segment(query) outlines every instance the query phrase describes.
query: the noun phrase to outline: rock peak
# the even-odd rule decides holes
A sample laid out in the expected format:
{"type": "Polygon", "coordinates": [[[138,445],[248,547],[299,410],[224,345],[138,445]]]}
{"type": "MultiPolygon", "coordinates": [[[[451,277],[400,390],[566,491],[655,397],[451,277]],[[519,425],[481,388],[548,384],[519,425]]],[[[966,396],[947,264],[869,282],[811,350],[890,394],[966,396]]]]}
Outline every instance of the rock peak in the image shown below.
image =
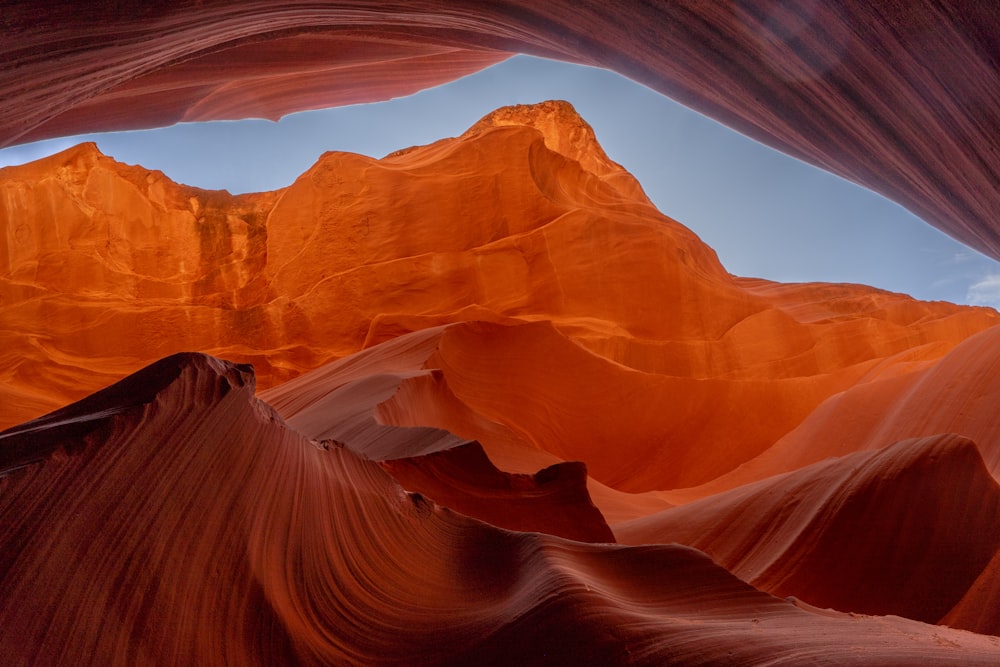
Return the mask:
{"type": "Polygon", "coordinates": [[[489,113],[474,125],[472,129],[481,126],[525,125],[534,126],[542,122],[555,122],[568,127],[584,127],[594,134],[590,127],[579,114],[570,102],[563,100],[549,100],[532,104],[518,104],[501,107],[489,113]]]}
{"type": "Polygon", "coordinates": [[[29,173],[50,171],[58,166],[78,163],[90,165],[102,158],[106,158],[95,142],[89,141],[73,145],[55,153],[20,164],[14,164],[2,168],[16,170],[28,170],[28,172],[19,171],[15,173],[29,173]]]}
{"type": "Polygon", "coordinates": [[[495,127],[524,126],[533,128],[541,132],[549,149],[577,161],[587,170],[601,177],[624,172],[624,168],[610,159],[601,147],[591,126],[581,117],[572,104],[563,100],[549,100],[533,104],[519,104],[502,107],[487,114],[466,131],[463,137],[471,137],[495,127]]]}
{"type": "MultiPolygon", "coordinates": [[[[234,389],[242,390],[246,396],[252,397],[257,386],[252,365],[234,363],[196,352],[181,352],[160,359],[107,387],[76,402],[19,426],[0,432],[0,477],[13,471],[44,460],[65,445],[63,441],[87,437],[116,415],[126,415],[156,401],[191,407],[195,401],[216,402],[234,389]]],[[[137,426],[142,417],[132,416],[132,425],[137,426]]]]}

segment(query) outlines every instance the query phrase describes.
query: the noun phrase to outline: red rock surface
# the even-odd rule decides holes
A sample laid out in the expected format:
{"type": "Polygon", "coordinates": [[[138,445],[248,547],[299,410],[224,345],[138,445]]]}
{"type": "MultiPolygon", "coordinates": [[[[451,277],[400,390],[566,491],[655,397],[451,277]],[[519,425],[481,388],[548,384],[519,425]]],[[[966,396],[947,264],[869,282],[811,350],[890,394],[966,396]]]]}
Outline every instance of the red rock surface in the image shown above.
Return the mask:
{"type": "Polygon", "coordinates": [[[477,442],[415,458],[384,461],[382,467],[407,489],[432,497],[439,503],[467,515],[510,530],[545,533],[583,542],[608,543],[616,540],[599,511],[592,503],[586,488],[587,478],[586,466],[578,462],[554,464],[532,475],[504,473],[495,467],[477,442]]]}
{"type": "Polygon", "coordinates": [[[81,11],[78,2],[14,0],[4,6],[0,60],[0,145],[86,131],[167,125],[182,120],[259,116],[271,118],[304,109],[392,97],[450,80],[518,51],[613,69],[764,142],[883,193],[950,234],[992,256],[1000,258],[1000,229],[996,222],[1000,171],[995,138],[1000,132],[1000,10],[995,3],[959,0],[868,3],[864,0],[707,2],[688,0],[649,3],[554,0],[545,3],[426,0],[388,4],[381,2],[186,0],[137,6],[113,3],[81,11]]]}
{"type": "Polygon", "coordinates": [[[13,470],[5,458],[0,509],[1,654],[17,664],[469,664],[538,664],[596,661],[606,664],[828,663],[993,664],[1000,658],[1000,640],[901,619],[823,613],[760,593],[693,549],[674,545],[627,547],[585,544],[538,534],[509,532],[469,519],[402,490],[376,465],[336,446],[325,447],[290,430],[272,410],[254,398],[251,372],[206,356],[187,354],[167,358],[102,394],[1,435],[2,447],[46,457],[44,462],[13,470]]]}
{"type": "Polygon", "coordinates": [[[29,165],[0,170],[0,426],[0,517],[0,628],[0,653],[15,663],[170,664],[534,664],[596,661],[602,664],[994,664],[1000,660],[998,549],[1000,450],[995,425],[995,310],[931,303],[858,285],[782,284],[731,276],[695,234],[653,209],[635,180],[605,156],[586,123],[564,102],[498,109],[461,136],[376,159],[331,152],[281,192],[236,196],[174,184],[161,174],[117,163],[87,144],[29,165]]]}
{"type": "MultiPolygon", "coordinates": [[[[617,526],[616,534],[623,543],[635,544],[679,542],[701,549],[734,574],[762,589],[779,596],[794,595],[813,605],[877,614],[897,614],[935,624],[968,592],[1000,546],[1000,487],[986,469],[974,443],[958,436],[944,435],[931,438],[903,441],[875,452],[861,452],[826,461],[617,526]]],[[[990,632],[1000,632],[1000,624],[994,622],[990,632]]]]}

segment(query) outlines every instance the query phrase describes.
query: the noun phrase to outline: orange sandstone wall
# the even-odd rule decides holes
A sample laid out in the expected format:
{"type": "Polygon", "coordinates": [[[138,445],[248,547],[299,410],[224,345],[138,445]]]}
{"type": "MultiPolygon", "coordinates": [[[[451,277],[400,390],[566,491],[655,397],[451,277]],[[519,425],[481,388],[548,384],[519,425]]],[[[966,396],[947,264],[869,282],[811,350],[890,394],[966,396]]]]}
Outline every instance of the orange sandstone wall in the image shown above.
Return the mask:
{"type": "Polygon", "coordinates": [[[1000,447],[995,424],[998,313],[990,309],[931,303],[858,285],[783,284],[731,276],[695,234],[654,210],[633,178],[606,157],[585,122],[564,102],[498,109],[459,137],[400,151],[380,160],[331,152],[283,191],[237,196],[174,184],[156,172],[119,164],[85,144],[33,164],[0,170],[0,422],[10,426],[84,396],[81,401],[0,433],[0,597],[0,652],[18,663],[324,664],[541,664],[598,659],[603,664],[800,664],[820,656],[832,664],[997,664],[997,616],[1000,447]],[[185,348],[256,364],[265,390],[256,395],[254,370],[185,348]]]}
{"type": "Polygon", "coordinates": [[[551,102],[492,113],[460,137],[401,151],[380,160],[330,152],[287,189],[236,197],[174,184],[158,173],[115,163],[88,144],[0,174],[5,265],[1,266],[4,424],[11,425],[86,394],[161,356],[193,349],[255,364],[264,387],[402,334],[441,324],[476,320],[511,326],[448,331],[426,367],[441,368],[450,391],[481,414],[556,457],[587,459],[593,477],[616,488],[638,491],[694,486],[716,478],[771,447],[832,395],[879,376],[927,367],[962,340],[998,322],[994,310],[923,302],[861,286],[779,285],[733,278],[695,234],[653,209],[633,178],[606,157],[586,124],[567,103],[551,102]],[[528,391],[539,398],[536,410],[514,405],[528,391]],[[637,456],[607,457],[614,442],[637,456]],[[551,421],[552,409],[572,418],[551,421]],[[480,394],[484,381],[497,390],[480,394]]]}
{"type": "Polygon", "coordinates": [[[798,2],[755,0],[748,2],[606,2],[556,0],[545,4],[431,0],[399,3],[306,1],[294,3],[220,0],[191,0],[135,6],[113,3],[84,12],[73,2],[36,3],[22,0],[5,5],[0,48],[0,145],[85,131],[158,126],[180,121],[254,116],[272,118],[303,109],[383,99],[451,80],[519,52],[606,67],[628,76],[773,146],[883,193],[958,239],[986,253],[1000,257],[1000,234],[995,219],[1000,168],[994,147],[1000,124],[1000,10],[992,3],[957,0],[798,2]]]}

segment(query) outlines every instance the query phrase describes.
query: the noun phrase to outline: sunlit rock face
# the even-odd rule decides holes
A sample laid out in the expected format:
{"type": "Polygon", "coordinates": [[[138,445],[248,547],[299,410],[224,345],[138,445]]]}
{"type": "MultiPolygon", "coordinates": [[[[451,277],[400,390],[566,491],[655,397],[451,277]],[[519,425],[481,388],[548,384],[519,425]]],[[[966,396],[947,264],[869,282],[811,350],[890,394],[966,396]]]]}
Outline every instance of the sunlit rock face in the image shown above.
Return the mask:
{"type": "Polygon", "coordinates": [[[993,310],[923,302],[861,286],[779,285],[733,278],[695,234],[656,211],[632,177],[606,157],[585,122],[564,102],[495,111],[460,137],[393,153],[381,160],[330,152],[284,191],[237,196],[176,185],[160,174],[116,163],[89,144],[2,174],[0,219],[7,230],[3,288],[4,425],[11,425],[78,398],[162,356],[192,349],[255,365],[262,387],[401,335],[439,325],[472,320],[494,324],[445,330],[432,363],[452,393],[485,384],[504,391],[475,407],[539,447],[561,458],[583,458],[600,481],[632,492],[693,486],[717,477],[767,449],[831,396],[878,378],[926,368],[965,338],[998,322],[993,310]],[[527,391],[538,399],[518,406],[527,391]],[[553,424],[553,409],[566,417],[553,424]]]}
{"type": "Polygon", "coordinates": [[[958,239],[994,257],[1000,257],[997,137],[1000,129],[1000,10],[993,2],[915,0],[907,3],[762,0],[639,2],[573,1],[485,3],[471,1],[375,2],[190,0],[166,3],[109,3],[80,12],[78,3],[19,1],[5,4],[0,45],[0,146],[85,131],[159,126],[185,120],[257,117],[275,118],[294,111],[400,96],[474,72],[513,53],[526,53],[604,67],[624,74],[766,143],[885,194],[958,239]]]}
{"type": "Polygon", "coordinates": [[[16,664],[645,664],[873,664],[997,664],[1000,656],[1000,443],[996,419],[999,314],[990,309],[925,302],[859,285],[785,284],[732,276],[693,233],[654,209],[633,177],[605,156],[588,125],[564,101],[499,109],[457,137],[375,158],[331,152],[283,191],[236,196],[175,184],[161,174],[115,162],[87,144],[25,166],[0,169],[0,424],[0,534],[0,653],[16,664]]]}

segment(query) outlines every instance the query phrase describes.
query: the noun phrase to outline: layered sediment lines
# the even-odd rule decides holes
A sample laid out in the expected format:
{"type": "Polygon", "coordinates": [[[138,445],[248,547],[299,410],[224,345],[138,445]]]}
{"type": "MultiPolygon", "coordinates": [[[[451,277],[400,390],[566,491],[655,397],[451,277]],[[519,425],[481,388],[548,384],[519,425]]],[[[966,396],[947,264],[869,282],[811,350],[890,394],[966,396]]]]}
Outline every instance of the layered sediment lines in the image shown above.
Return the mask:
{"type": "Polygon", "coordinates": [[[787,284],[731,276],[695,234],[655,210],[633,178],[604,154],[586,123],[564,102],[498,109],[459,137],[398,151],[380,160],[331,152],[283,191],[236,196],[175,184],[156,172],[117,163],[87,144],[0,175],[0,428],[0,508],[0,654],[19,664],[277,664],[872,664],[996,664],[1000,659],[1000,540],[1000,446],[995,421],[998,314],[991,309],[929,303],[859,285],[787,284]]]}
{"type": "MultiPolygon", "coordinates": [[[[9,426],[75,399],[164,355],[193,348],[256,365],[264,387],[403,334],[453,322],[480,321],[478,328],[448,329],[435,357],[405,371],[439,369],[450,390],[483,419],[460,437],[490,443],[492,424],[560,460],[585,460],[592,477],[617,489],[635,492],[701,485],[764,452],[833,395],[876,376],[929,365],[966,337],[999,322],[993,310],[926,303],[860,286],[788,286],[780,290],[733,278],[695,234],[654,210],[633,178],[605,156],[586,123],[565,103],[551,102],[492,113],[460,137],[395,153],[381,160],[330,152],[292,185],[278,192],[236,196],[173,184],[160,174],[116,163],[89,144],[1,174],[0,222],[6,231],[0,285],[4,306],[0,320],[5,403],[0,422],[9,426]],[[620,422],[603,419],[607,410],[622,414],[620,422]],[[611,458],[607,452],[620,447],[630,456],[611,458]],[[39,392],[36,378],[46,376],[47,394],[39,392]],[[519,400],[531,391],[532,405],[519,400]]],[[[385,400],[399,378],[367,379],[366,391],[385,400]]],[[[447,428],[432,417],[412,416],[396,425],[447,428]]]]}
{"type": "Polygon", "coordinates": [[[797,469],[833,456],[842,456],[854,451],[878,449],[903,439],[927,437],[945,433],[961,434],[975,442],[986,465],[994,477],[1000,478],[1000,442],[997,420],[993,418],[997,399],[998,329],[990,328],[965,340],[934,364],[907,364],[904,356],[890,373],[880,368],[867,380],[829,397],[795,428],[762,453],[732,471],[701,486],[681,491],[673,497],[678,500],[701,497],[769,476],[797,469]]]}
{"type": "Polygon", "coordinates": [[[861,452],[833,459],[616,526],[616,535],[623,543],[636,544],[677,542],[699,548],[733,573],[761,589],[783,597],[793,595],[815,606],[875,614],[895,614],[936,624],[966,595],[1000,547],[1000,487],[988,472],[974,443],[951,434],[902,442],[874,452],[861,452]]]}
{"type": "Polygon", "coordinates": [[[5,7],[0,89],[0,145],[87,131],[168,125],[182,120],[278,116],[309,108],[383,99],[447,81],[519,52],[611,68],[766,143],[885,194],[958,239],[994,257],[1000,256],[1000,235],[995,219],[1000,168],[994,148],[1000,125],[1000,11],[992,3],[919,1],[902,4],[845,2],[637,3],[555,0],[540,8],[528,3],[429,2],[403,3],[306,1],[297,3],[210,1],[170,3],[123,13],[116,5],[82,13],[73,2],[38,3],[23,1],[5,7]]]}
{"type": "Polygon", "coordinates": [[[583,542],[609,543],[616,540],[599,510],[592,503],[587,490],[587,473],[585,465],[579,462],[553,464],[532,475],[505,473],[494,466],[478,443],[469,444],[415,458],[386,461],[382,465],[405,489],[426,495],[442,505],[497,526],[517,531],[545,533],[583,542]]]}
{"type": "MultiPolygon", "coordinates": [[[[663,489],[679,468],[686,472],[713,455],[711,440],[686,458],[681,438],[636,444],[635,437],[651,428],[640,420],[666,401],[658,397],[656,380],[643,375],[634,392],[613,380],[614,374],[587,365],[586,352],[541,323],[511,326],[469,323],[407,335],[305,375],[264,394],[303,432],[321,436],[326,415],[335,415],[337,402],[352,394],[351,385],[361,369],[398,378],[396,392],[368,404],[377,424],[434,427],[483,442],[492,459],[507,469],[537,469],[554,459],[586,460],[595,504],[608,514],[621,518],[653,515],[613,526],[618,539],[633,544],[681,542],[702,549],[737,575],[779,596],[793,595],[815,605],[847,611],[899,615],[931,622],[942,622],[981,632],[1000,633],[997,616],[973,600],[995,597],[996,570],[987,564],[998,550],[999,492],[976,444],[958,436],[930,437],[803,468],[789,452],[784,467],[794,471],[654,515],[669,500],[683,503],[690,491],[674,492],[658,498],[605,494],[596,479],[628,491],[636,480],[659,480],[663,489]],[[538,364],[530,382],[517,383],[519,361],[514,349],[538,364]],[[552,384],[563,376],[591,380],[582,390],[569,381],[552,384]],[[449,348],[456,338],[470,352],[455,358],[449,348]],[[617,426],[617,439],[598,440],[610,423],[617,426]],[[600,387],[599,398],[587,400],[589,387],[600,387]],[[637,398],[640,385],[651,398],[647,404],[637,398]],[[543,353],[530,354],[538,343],[548,340],[543,353]]],[[[967,388],[952,380],[937,401],[962,401],[976,393],[978,376],[966,370],[967,388]]],[[[740,475],[751,482],[774,474],[773,470],[746,471],[754,462],[705,485],[730,489],[740,475]]],[[[918,426],[928,414],[902,405],[883,409],[918,426]]],[[[875,445],[856,440],[850,449],[850,420],[844,418],[845,432],[836,434],[843,450],[873,449],[875,445]]],[[[455,490],[408,485],[458,507],[455,490]]],[[[395,452],[382,447],[368,450],[373,456],[390,459],[417,454],[410,444],[395,452]]],[[[432,463],[429,470],[401,479],[404,486],[440,476],[432,463]]],[[[956,355],[996,330],[991,329],[954,349],[956,355]]],[[[450,484],[461,489],[470,478],[455,474],[450,484]]],[[[496,498],[485,483],[478,498],[496,498]]],[[[990,378],[990,366],[979,363],[976,370],[990,378]]],[[[913,372],[905,371],[896,378],[912,380],[913,372]]],[[[781,461],[774,447],[768,460],[781,461]]],[[[808,454],[825,459],[822,448],[808,454]]],[[[419,465],[416,459],[405,459],[407,467],[419,465]]],[[[464,505],[466,512],[475,513],[474,503],[464,505]]],[[[686,415],[675,400],[669,406],[686,415]]],[[[937,364],[947,368],[950,355],[937,364]]]]}
{"type": "Polygon", "coordinates": [[[896,619],[824,614],[760,593],[694,550],[679,546],[593,546],[543,535],[509,532],[463,517],[403,490],[379,467],[338,446],[326,446],[298,435],[254,395],[251,371],[198,354],[166,358],[119,387],[0,435],[2,446],[36,453],[41,460],[5,470],[0,480],[0,558],[2,653],[13,662],[47,664],[277,664],[522,664],[598,660],[605,664],[715,664],[720,662],[801,664],[803,660],[842,664],[900,660],[915,664],[992,664],[1000,657],[996,639],[896,619]],[[137,381],[147,394],[131,396],[137,381]]]}

